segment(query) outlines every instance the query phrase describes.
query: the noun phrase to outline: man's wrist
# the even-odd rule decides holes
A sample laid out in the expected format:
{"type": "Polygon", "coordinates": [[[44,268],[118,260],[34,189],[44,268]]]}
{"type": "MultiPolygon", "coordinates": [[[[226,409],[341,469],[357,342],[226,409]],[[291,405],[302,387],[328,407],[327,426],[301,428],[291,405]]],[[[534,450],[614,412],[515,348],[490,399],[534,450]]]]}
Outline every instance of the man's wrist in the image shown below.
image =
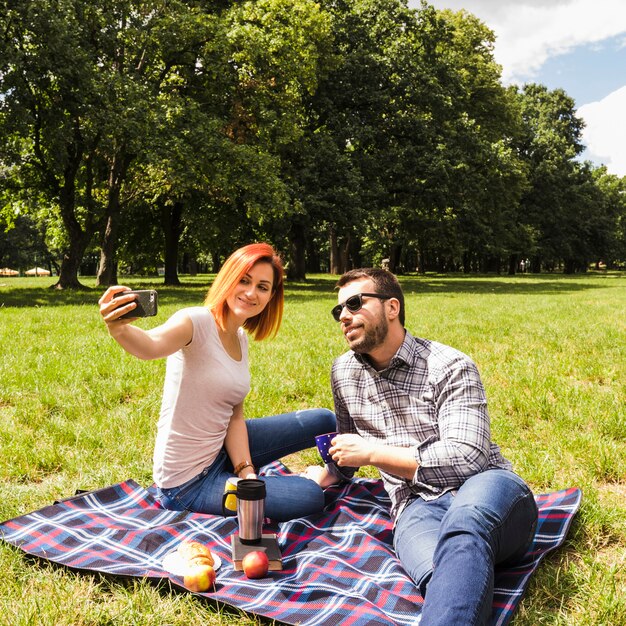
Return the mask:
{"type": "Polygon", "coordinates": [[[369,442],[368,460],[367,465],[371,465],[377,468],[379,464],[383,464],[387,461],[386,448],[383,444],[377,442],[373,442],[369,442]]]}
{"type": "Polygon", "coordinates": [[[406,479],[413,480],[414,476],[420,465],[416,458],[415,447],[390,446],[377,442],[371,442],[368,456],[370,460],[370,464],[379,469],[406,479]]]}

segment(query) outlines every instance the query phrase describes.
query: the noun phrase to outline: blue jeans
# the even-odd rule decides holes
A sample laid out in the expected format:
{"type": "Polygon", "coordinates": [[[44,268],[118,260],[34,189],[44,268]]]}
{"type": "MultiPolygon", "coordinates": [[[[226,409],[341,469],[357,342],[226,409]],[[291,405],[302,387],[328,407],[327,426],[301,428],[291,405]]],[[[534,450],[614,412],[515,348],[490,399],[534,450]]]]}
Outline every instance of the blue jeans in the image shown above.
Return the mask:
{"type": "MultiPolygon", "coordinates": [[[[252,463],[257,468],[290,454],[315,446],[315,436],[336,430],[335,414],[328,409],[311,409],[268,417],[246,420],[252,463]]],[[[180,486],[158,490],[158,499],[164,507],[173,510],[185,510],[223,516],[222,497],[227,479],[234,476],[232,463],[223,448],[213,463],[195,477],[180,486]]],[[[318,512],[324,508],[324,494],[318,484],[310,479],[295,475],[262,477],[266,484],[265,516],[277,521],[284,521],[318,512]]]]}
{"type": "Polygon", "coordinates": [[[523,556],[533,539],[537,523],[537,509],[533,495],[522,479],[512,472],[499,469],[492,469],[472,476],[461,486],[456,494],[447,493],[435,500],[429,501],[417,498],[406,507],[398,519],[394,533],[394,546],[404,568],[415,582],[425,600],[420,625],[424,626],[457,624],[465,626],[487,624],[492,610],[495,565],[516,560],[523,556]]]}

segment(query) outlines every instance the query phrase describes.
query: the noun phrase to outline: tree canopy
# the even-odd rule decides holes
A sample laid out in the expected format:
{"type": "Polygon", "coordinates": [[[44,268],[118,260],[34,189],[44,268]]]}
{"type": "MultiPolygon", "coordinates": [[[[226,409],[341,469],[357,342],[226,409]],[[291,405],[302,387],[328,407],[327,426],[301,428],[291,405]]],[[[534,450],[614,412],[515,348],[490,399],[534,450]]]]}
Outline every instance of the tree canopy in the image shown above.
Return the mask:
{"type": "Polygon", "coordinates": [[[581,159],[583,121],[576,116],[573,100],[563,91],[535,84],[505,88],[493,54],[494,33],[468,12],[437,11],[425,2],[415,11],[402,0],[88,0],[2,0],[0,15],[0,266],[46,260],[59,270],[58,288],[80,287],[79,271],[87,256],[97,258],[98,283],[116,283],[118,270],[151,273],[164,266],[167,284],[177,284],[180,270],[216,269],[234,247],[260,238],[272,242],[286,257],[290,277],[303,278],[310,270],[340,272],[352,266],[387,262],[393,271],[517,271],[522,261],[533,270],[585,271],[591,263],[617,266],[626,260],[624,181],[581,159]]]}

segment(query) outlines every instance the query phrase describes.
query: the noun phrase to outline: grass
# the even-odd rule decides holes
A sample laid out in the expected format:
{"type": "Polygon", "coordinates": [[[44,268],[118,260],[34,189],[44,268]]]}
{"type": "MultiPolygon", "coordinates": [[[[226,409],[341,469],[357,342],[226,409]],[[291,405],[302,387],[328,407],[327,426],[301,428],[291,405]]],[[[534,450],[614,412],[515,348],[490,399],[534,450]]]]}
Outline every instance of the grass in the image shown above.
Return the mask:
{"type": "MultiPolygon", "coordinates": [[[[573,486],[583,489],[583,504],[563,548],[547,557],[532,580],[513,623],[517,626],[598,624],[626,625],[626,276],[622,273],[568,277],[554,275],[503,277],[424,276],[402,278],[407,300],[407,327],[415,334],[453,345],[474,357],[481,371],[489,398],[493,436],[517,470],[538,493],[573,486]]],[[[165,362],[143,362],[126,355],[107,334],[95,304],[101,292],[90,279],[83,279],[89,291],[63,294],[46,288],[55,281],[50,278],[0,279],[0,521],[37,509],[81,489],[92,489],[130,478],[146,485],[151,482],[151,461],[165,362]]],[[[231,609],[197,601],[193,596],[138,580],[127,582],[100,576],[77,575],[62,568],[33,561],[11,546],[0,544],[0,623],[15,626],[35,624],[256,624],[260,622],[231,609]]],[[[246,403],[247,416],[254,417],[312,406],[332,407],[329,380],[330,363],[346,346],[328,312],[335,302],[333,277],[319,275],[288,286],[284,324],[276,340],[251,344],[252,389],[246,403]]],[[[174,289],[155,282],[128,279],[125,284],[159,289],[160,315],[138,323],[145,327],[155,326],[180,307],[201,303],[210,277],[183,277],[184,285],[174,289]]],[[[318,462],[317,453],[307,452],[289,459],[291,466],[318,462]]]]}

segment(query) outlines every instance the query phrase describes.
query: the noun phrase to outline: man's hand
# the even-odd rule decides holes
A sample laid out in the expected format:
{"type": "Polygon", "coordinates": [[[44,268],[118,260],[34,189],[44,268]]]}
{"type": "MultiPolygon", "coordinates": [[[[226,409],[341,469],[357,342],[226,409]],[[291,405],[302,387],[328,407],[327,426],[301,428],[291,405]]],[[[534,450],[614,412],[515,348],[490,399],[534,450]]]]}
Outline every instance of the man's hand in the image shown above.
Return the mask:
{"type": "Polygon", "coordinates": [[[413,478],[418,467],[414,448],[390,446],[374,441],[369,441],[356,434],[344,434],[335,436],[328,451],[339,467],[359,467],[367,465],[371,465],[381,470],[409,480],[413,478]]]}
{"type": "Polygon", "coordinates": [[[373,465],[372,456],[374,451],[379,444],[363,439],[360,435],[352,434],[337,435],[332,441],[329,452],[333,459],[339,466],[350,467],[358,467],[366,465],[373,465]]]}

